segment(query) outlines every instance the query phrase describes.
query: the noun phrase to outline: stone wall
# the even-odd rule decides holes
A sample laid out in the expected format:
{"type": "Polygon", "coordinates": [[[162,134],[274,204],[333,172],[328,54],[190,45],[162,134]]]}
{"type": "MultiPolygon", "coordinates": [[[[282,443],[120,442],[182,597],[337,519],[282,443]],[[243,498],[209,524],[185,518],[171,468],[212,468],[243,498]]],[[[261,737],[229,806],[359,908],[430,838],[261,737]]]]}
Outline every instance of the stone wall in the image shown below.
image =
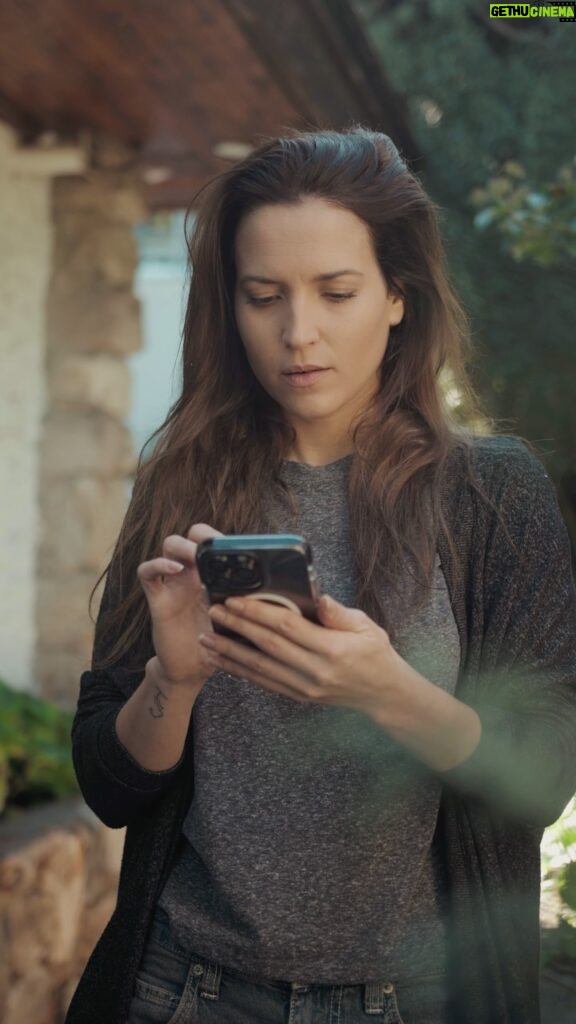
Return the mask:
{"type": "Polygon", "coordinates": [[[89,665],[94,629],[87,610],[90,591],[108,562],[127,505],[130,480],[136,461],[130,434],[124,422],[131,400],[130,377],[126,357],[141,347],[140,306],[133,289],[138,256],[133,224],[147,218],[141,182],[131,169],[113,169],[130,163],[119,146],[100,142],[100,167],[80,176],[54,179],[52,211],[54,242],[47,308],[46,339],[46,413],[42,431],[39,488],[41,528],[38,556],[35,673],[42,695],[68,707],[75,703],[80,672],[89,665]]]}
{"type": "Polygon", "coordinates": [[[112,830],[101,824],[80,798],[28,810],[0,824],[0,1019],[3,1024],[61,1024],[84,966],[114,909],[125,830],[112,830]]]}
{"type": "Polygon", "coordinates": [[[143,189],[131,149],[104,137],[94,136],[89,161],[81,151],[66,152],[41,145],[23,146],[12,127],[0,122],[0,493],[0,544],[3,554],[3,586],[0,595],[0,675],[15,688],[35,692],[70,707],[75,705],[79,674],[89,663],[94,631],[87,607],[91,588],[106,565],[126,508],[136,458],[125,419],[130,403],[130,373],[125,357],[141,348],[140,305],[133,291],[138,251],[132,225],[148,218],[143,189]]]}
{"type": "Polygon", "coordinates": [[[39,530],[38,487],[38,445],[44,408],[45,305],[51,255],[52,234],[50,200],[51,181],[45,175],[21,168],[18,161],[19,148],[16,134],[12,128],[0,121],[0,519],[0,546],[2,553],[2,586],[0,590],[0,648],[2,655],[0,674],[17,689],[34,690],[33,670],[35,631],[36,552],[39,530]]]}

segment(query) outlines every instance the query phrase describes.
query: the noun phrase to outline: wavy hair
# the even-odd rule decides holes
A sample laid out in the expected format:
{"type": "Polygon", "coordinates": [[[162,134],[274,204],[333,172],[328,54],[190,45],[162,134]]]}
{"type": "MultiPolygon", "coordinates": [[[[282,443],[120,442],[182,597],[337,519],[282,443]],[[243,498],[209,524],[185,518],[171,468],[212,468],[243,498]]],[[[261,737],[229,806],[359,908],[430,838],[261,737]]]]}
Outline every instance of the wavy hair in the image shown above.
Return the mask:
{"type": "Polygon", "coordinates": [[[494,433],[495,426],[473,389],[466,366],[472,354],[469,320],[449,280],[437,207],[387,135],[356,124],[342,130],[294,131],[261,143],[249,156],[209,182],[193,200],[194,224],[190,233],[186,222],[190,280],[183,331],[181,395],[140,453],[131,499],[110,561],[90,594],[90,605],[102,577],[109,577],[98,621],[93,669],[123,663],[141,671],[153,652],[149,608],[135,571],[140,562],[159,556],[164,537],[174,533],[185,535],[193,522],[207,522],[224,533],[273,532],[278,528],[265,511],[264,496],[274,494],[297,521],[298,500],[280,478],[281,463],[296,437],[275,401],[264,391],[249,365],[234,317],[235,237],[241,219],[261,205],[298,203],[305,197],[322,198],[356,214],[368,228],[379,267],[388,285],[401,291],[406,305],[403,321],[391,328],[376,397],[353,425],[353,453],[349,481],[350,540],[357,577],[356,604],[387,630],[394,643],[400,597],[396,581],[407,568],[417,585],[417,608],[425,602],[433,582],[437,532],[443,529],[455,554],[440,504],[441,482],[455,447],[464,452],[469,482],[480,494],[469,454],[475,435],[494,433]],[[460,412],[447,400],[445,374],[461,396],[460,412]],[[145,458],[145,449],[155,439],[152,453],[145,458]]]}

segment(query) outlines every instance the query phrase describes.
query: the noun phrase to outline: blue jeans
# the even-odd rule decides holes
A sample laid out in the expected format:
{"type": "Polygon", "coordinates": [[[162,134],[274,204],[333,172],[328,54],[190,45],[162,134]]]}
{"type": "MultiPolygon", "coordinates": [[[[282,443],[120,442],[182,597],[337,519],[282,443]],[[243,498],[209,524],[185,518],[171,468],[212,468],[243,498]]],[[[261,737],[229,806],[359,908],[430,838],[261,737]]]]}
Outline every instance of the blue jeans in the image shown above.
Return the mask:
{"type": "Polygon", "coordinates": [[[387,978],[381,981],[352,985],[307,984],[253,978],[189,952],[175,942],[168,927],[168,920],[161,908],[157,909],[137,976],[127,1024],[368,1024],[372,1020],[381,1024],[444,1024],[446,1012],[442,977],[436,976],[417,976],[397,984],[387,978]]]}

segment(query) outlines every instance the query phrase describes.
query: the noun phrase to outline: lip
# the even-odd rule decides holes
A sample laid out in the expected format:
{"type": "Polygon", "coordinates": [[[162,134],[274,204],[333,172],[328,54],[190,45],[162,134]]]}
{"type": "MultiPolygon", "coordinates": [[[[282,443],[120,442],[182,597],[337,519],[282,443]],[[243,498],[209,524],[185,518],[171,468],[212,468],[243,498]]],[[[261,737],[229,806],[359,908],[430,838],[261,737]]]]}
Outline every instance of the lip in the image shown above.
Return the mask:
{"type": "Polygon", "coordinates": [[[329,368],[319,368],[305,372],[289,373],[285,372],[284,375],[289,385],[295,388],[305,388],[313,385],[322,378],[325,373],[329,372],[329,368]]]}
{"type": "Polygon", "coordinates": [[[288,367],[284,373],[289,374],[297,372],[306,372],[316,370],[325,369],[325,367],[320,366],[316,364],[294,364],[288,367]]]}

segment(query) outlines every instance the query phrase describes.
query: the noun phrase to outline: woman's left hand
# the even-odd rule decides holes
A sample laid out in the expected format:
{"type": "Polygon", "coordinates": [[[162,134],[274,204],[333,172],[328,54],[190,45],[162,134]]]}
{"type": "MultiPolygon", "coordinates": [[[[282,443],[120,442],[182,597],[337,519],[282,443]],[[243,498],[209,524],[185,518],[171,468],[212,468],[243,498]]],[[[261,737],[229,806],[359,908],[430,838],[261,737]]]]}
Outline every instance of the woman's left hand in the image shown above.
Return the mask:
{"type": "Polygon", "coordinates": [[[224,605],[216,604],[209,609],[210,618],[251,640],[260,649],[256,650],[232,639],[213,632],[199,641],[209,647],[223,671],[254,683],[272,692],[284,695],[302,703],[315,702],[352,708],[369,713],[380,710],[397,692],[394,679],[400,679],[402,659],[391,645],[387,632],[360,609],[349,608],[330,598],[325,606],[323,598],[318,605],[318,616],[323,625],[316,624],[294,611],[267,602],[250,599],[229,598],[224,605]]]}

